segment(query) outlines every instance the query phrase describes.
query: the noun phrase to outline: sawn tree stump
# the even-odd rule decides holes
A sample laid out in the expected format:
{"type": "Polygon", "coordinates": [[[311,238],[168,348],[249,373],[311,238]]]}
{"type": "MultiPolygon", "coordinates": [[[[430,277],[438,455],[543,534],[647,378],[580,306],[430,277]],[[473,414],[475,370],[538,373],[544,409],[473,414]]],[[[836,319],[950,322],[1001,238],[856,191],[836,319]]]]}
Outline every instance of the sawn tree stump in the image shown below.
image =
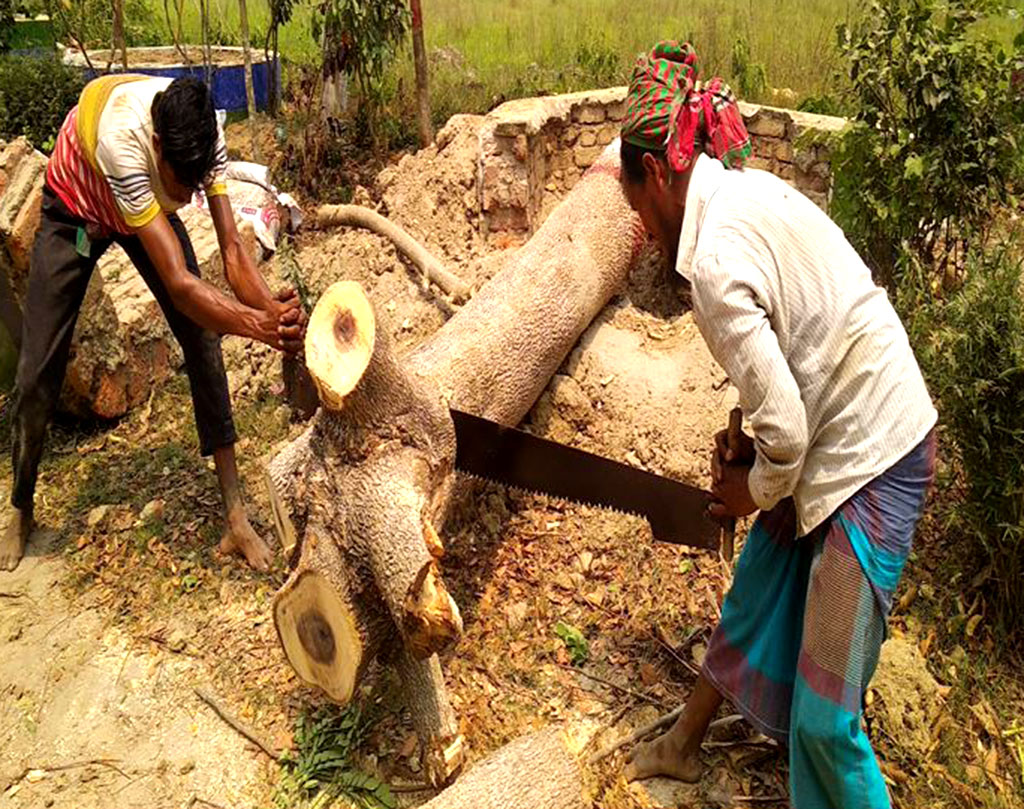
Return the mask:
{"type": "Polygon", "coordinates": [[[276,527],[283,546],[299,558],[294,572],[274,600],[274,618],[285,653],[296,672],[340,703],[348,702],[368,662],[383,650],[392,655],[404,683],[429,773],[435,783],[445,782],[462,759],[456,725],[436,653],[457,639],[462,627],[458,607],[445,588],[439,564],[444,549],[440,538],[454,478],[455,439],[449,405],[511,426],[521,421],[586,327],[624,283],[642,240],[642,229],[618,185],[618,142],[612,145],[532,237],[437,333],[403,359],[396,356],[370,302],[356,282],[335,283],[316,304],[306,338],[306,363],[319,393],[321,407],[309,429],[274,458],[268,471],[276,527]]]}

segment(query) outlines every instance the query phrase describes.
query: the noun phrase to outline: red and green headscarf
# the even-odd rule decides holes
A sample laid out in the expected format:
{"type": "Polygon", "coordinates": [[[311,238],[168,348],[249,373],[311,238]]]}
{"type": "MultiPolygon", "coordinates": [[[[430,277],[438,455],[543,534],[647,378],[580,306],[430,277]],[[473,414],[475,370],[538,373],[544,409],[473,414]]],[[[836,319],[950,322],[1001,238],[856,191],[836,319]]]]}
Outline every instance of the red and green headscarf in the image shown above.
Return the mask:
{"type": "Polygon", "coordinates": [[[706,82],[698,80],[697,55],[689,43],[664,41],[657,44],[650,53],[639,57],[634,68],[630,84],[621,136],[624,141],[646,149],[665,150],[670,167],[678,173],[687,170],[694,162],[702,135],[706,135],[712,154],[730,168],[739,168],[751,154],[751,143],[731,89],[718,76],[706,82]]]}

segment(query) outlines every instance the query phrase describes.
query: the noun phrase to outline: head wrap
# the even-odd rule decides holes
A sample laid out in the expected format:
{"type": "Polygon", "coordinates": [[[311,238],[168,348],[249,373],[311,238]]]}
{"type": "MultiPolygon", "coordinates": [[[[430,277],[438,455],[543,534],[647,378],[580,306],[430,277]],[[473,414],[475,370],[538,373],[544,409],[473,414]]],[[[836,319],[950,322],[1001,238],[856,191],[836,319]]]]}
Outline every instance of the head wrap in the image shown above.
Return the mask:
{"type": "Polygon", "coordinates": [[[672,170],[683,172],[693,164],[702,135],[706,137],[712,154],[730,168],[739,168],[751,154],[751,143],[731,89],[718,76],[706,82],[699,81],[696,54],[689,42],[662,41],[649,54],[640,56],[635,65],[630,84],[621,136],[624,141],[648,149],[665,151],[672,170]]]}

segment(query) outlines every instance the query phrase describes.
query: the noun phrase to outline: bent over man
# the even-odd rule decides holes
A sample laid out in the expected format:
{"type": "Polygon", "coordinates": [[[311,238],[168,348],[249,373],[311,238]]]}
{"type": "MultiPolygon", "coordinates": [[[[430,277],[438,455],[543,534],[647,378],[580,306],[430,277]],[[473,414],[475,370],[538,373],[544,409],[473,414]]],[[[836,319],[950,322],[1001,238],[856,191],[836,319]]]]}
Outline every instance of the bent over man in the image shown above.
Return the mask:
{"type": "Polygon", "coordinates": [[[202,454],[214,457],[227,519],[220,551],[241,554],[253,567],[266,568],[272,554],[249,523],[239,487],[234,448],[236,438],[219,336],[234,333],[293,353],[301,348],[305,317],[292,290],[273,295],[240,242],[223,178],[227,160],[225,144],[207,86],[193,79],[170,80],[137,75],[99,77],[88,84],[62,126],[47,168],[40,223],[32,252],[14,407],[12,519],[0,543],[0,570],[17,567],[33,526],[33,498],[46,429],[62,386],[76,319],[92,272],[101,255],[114,241],[122,247],[148,284],[183,351],[202,454]],[[175,213],[199,189],[205,189],[233,300],[200,279],[198,265],[185,227],[175,213]]]}
{"type": "Polygon", "coordinates": [[[631,779],[663,774],[696,781],[701,741],[724,696],[757,728],[789,748],[790,802],[798,809],[883,809],[890,806],[886,786],[861,721],[861,701],[877,663],[892,600],[933,475],[936,413],[904,330],[892,306],[840,229],[812,202],[771,173],[741,167],[752,149],[734,98],[720,79],[700,82],[692,47],[664,41],[637,63],[631,81],[621,143],[622,183],[631,205],[692,287],[693,316],[710,350],[736,387],[754,435],[731,447],[721,433],[712,457],[714,514],[741,517],[761,510],[747,537],[696,687],[678,721],[668,733],[634,751],[625,774],[631,779]]]}

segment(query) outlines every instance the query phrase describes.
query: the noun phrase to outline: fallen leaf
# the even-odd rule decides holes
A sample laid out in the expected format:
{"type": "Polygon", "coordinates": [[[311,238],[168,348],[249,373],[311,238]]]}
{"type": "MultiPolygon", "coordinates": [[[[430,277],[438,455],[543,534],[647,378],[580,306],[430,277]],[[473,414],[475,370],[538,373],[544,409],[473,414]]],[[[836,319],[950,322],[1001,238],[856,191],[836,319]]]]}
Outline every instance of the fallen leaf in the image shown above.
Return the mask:
{"type": "Polygon", "coordinates": [[[657,683],[661,680],[661,673],[657,667],[649,663],[642,663],[640,667],[640,679],[645,687],[649,687],[657,683]]]}
{"type": "Polygon", "coordinates": [[[707,649],[703,644],[695,643],[691,648],[691,655],[695,664],[700,668],[703,664],[707,649]]]}
{"type": "Polygon", "coordinates": [[[982,614],[974,614],[968,621],[965,629],[965,633],[968,638],[973,637],[974,634],[978,626],[982,619],[982,614]]]}
{"type": "Polygon", "coordinates": [[[999,738],[1000,734],[997,722],[993,711],[988,703],[984,699],[970,706],[971,712],[975,715],[990,738],[994,740],[999,738]]]}
{"type": "Polygon", "coordinates": [[[917,585],[912,583],[898,601],[898,608],[900,612],[905,612],[915,599],[917,595],[918,591],[917,585]]]}
{"type": "Polygon", "coordinates": [[[405,737],[399,751],[399,756],[403,758],[407,758],[413,754],[417,747],[418,743],[418,737],[415,733],[411,733],[405,737]]]}

